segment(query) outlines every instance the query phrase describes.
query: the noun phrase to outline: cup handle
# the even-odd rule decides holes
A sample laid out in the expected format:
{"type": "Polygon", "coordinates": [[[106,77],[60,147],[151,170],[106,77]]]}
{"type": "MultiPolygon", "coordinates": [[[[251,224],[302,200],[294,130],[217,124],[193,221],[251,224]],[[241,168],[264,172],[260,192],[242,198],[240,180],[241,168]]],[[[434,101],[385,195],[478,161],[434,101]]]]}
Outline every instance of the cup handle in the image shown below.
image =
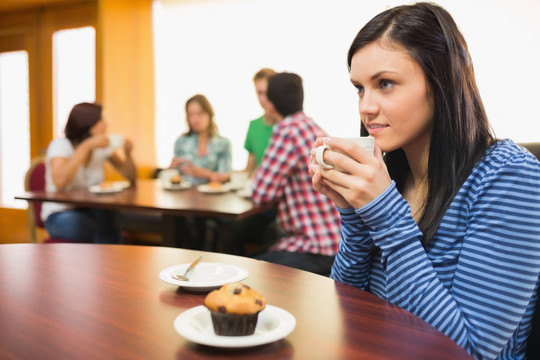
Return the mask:
{"type": "Polygon", "coordinates": [[[332,169],[333,167],[332,165],[328,164],[325,163],[323,157],[325,149],[326,150],[330,148],[328,145],[327,145],[324,144],[316,148],[316,155],[315,157],[316,163],[325,169],[332,169]]]}

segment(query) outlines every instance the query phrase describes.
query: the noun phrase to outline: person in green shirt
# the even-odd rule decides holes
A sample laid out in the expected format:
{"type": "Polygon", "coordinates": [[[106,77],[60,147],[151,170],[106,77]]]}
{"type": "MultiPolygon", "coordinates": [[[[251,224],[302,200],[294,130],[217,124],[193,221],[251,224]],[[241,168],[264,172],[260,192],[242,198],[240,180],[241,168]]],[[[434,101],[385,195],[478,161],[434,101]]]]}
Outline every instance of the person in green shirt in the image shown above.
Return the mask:
{"type": "MultiPolygon", "coordinates": [[[[226,252],[236,254],[252,256],[262,251],[266,250],[267,245],[274,238],[277,227],[275,218],[276,214],[276,210],[269,210],[260,214],[234,221],[234,236],[230,237],[229,241],[223,239],[222,244],[226,252]]],[[[263,68],[256,73],[253,78],[256,92],[260,105],[264,109],[264,114],[260,117],[250,122],[244,145],[249,154],[245,171],[250,178],[255,172],[256,168],[260,165],[272,134],[273,123],[267,116],[267,111],[268,101],[266,95],[267,87],[269,78],[276,74],[275,70],[268,68],[263,68]]]]}
{"type": "Polygon", "coordinates": [[[276,72],[269,68],[263,68],[256,73],[253,79],[258,99],[261,106],[265,112],[262,116],[250,122],[244,145],[244,148],[249,152],[247,166],[244,171],[248,173],[251,176],[259,164],[260,164],[272,133],[272,128],[273,124],[267,119],[266,112],[267,103],[266,92],[268,81],[270,77],[276,74],[276,72]]]}

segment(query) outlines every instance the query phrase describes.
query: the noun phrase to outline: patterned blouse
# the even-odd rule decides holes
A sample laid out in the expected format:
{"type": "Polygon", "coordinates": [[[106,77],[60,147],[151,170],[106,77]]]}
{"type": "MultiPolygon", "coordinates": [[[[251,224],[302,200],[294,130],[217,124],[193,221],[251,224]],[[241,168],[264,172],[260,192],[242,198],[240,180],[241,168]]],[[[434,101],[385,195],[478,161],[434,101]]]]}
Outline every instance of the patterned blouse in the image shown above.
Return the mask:
{"type": "MultiPolygon", "coordinates": [[[[183,134],[175,141],[174,152],[174,156],[180,158],[185,158],[193,164],[210,170],[214,172],[221,172],[226,173],[231,171],[232,153],[231,143],[228,139],[219,135],[214,135],[210,140],[208,144],[208,150],[206,154],[202,156],[198,154],[198,138],[196,134],[189,135],[183,134]]],[[[207,179],[195,178],[188,176],[184,176],[186,180],[195,184],[199,184],[207,182],[207,179]]]]}

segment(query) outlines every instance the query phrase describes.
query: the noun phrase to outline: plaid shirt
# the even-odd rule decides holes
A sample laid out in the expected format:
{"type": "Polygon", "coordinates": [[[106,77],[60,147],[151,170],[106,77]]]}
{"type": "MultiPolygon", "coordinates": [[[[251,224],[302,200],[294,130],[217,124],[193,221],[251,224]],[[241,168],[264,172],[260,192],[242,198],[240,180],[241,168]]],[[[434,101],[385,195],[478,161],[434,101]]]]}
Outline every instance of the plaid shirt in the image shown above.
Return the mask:
{"type": "Polygon", "coordinates": [[[318,133],[323,131],[316,123],[301,111],[287,117],[275,125],[273,133],[261,164],[256,173],[253,195],[254,203],[259,203],[279,199],[277,218],[278,227],[286,234],[270,250],[310,253],[335,256],[340,238],[340,221],[339,215],[332,201],[314,190],[308,168],[310,151],[318,133]]]}

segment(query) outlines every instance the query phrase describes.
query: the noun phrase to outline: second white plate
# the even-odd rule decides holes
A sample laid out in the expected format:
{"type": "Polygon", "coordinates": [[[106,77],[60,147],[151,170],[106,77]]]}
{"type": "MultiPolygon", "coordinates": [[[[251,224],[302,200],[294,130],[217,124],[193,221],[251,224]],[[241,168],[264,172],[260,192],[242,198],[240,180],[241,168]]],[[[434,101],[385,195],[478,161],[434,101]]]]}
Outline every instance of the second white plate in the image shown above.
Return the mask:
{"type": "Polygon", "coordinates": [[[178,315],[174,322],[174,328],[179,334],[189,340],[199,344],[223,348],[243,348],[261,345],[276,341],[286,337],[293,331],[296,325],[296,320],[292,314],[278,307],[267,305],[264,310],[259,313],[258,320],[254,335],[244,336],[222,336],[216,335],[213,329],[210,312],[203,304],[202,305],[189,309],[178,315]]]}
{"type": "Polygon", "coordinates": [[[240,266],[222,263],[200,262],[188,276],[190,281],[180,281],[171,276],[175,274],[183,274],[190,264],[188,263],[169,267],[161,271],[159,275],[160,279],[170,284],[180,286],[186,289],[194,291],[208,291],[229,283],[242,281],[249,276],[248,270],[240,266]]]}
{"type": "Polygon", "coordinates": [[[231,190],[228,184],[224,183],[221,187],[217,188],[214,188],[208,185],[209,184],[204,184],[197,186],[197,190],[204,193],[222,193],[227,192],[231,190]]]}
{"type": "Polygon", "coordinates": [[[105,194],[121,192],[122,191],[130,186],[129,182],[125,181],[120,181],[116,182],[107,182],[103,184],[99,184],[93,185],[88,188],[90,192],[98,194],[105,194]]]}

